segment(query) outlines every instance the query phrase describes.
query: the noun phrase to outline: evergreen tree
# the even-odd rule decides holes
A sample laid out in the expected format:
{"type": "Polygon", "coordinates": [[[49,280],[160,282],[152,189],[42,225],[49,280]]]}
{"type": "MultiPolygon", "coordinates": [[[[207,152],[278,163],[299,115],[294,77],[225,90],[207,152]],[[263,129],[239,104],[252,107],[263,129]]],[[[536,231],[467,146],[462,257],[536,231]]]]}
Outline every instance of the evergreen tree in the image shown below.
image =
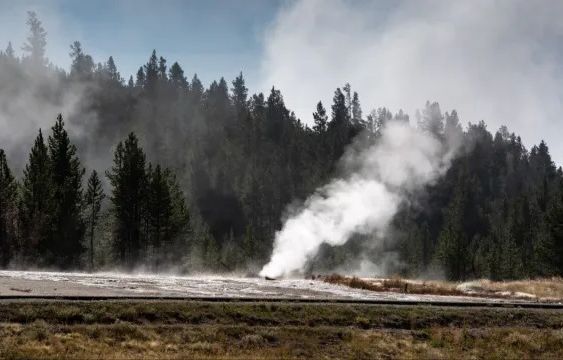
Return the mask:
{"type": "Polygon", "coordinates": [[[201,82],[197,76],[197,74],[194,74],[194,75],[190,84],[191,84],[191,91],[192,103],[195,104],[199,105],[201,103],[203,96],[204,90],[203,86],[201,82]]]}
{"type": "Polygon", "coordinates": [[[323,106],[322,102],[319,101],[317,105],[317,110],[314,114],[313,112],[314,123],[313,130],[318,133],[321,134],[325,133],[327,130],[328,116],[327,116],[325,108],[323,106]]]}
{"type": "Polygon", "coordinates": [[[168,184],[168,191],[170,195],[171,203],[171,216],[168,222],[169,226],[168,238],[166,239],[167,247],[164,251],[165,255],[169,262],[168,266],[181,264],[185,261],[186,255],[189,251],[191,243],[193,232],[190,215],[188,209],[184,192],[172,171],[166,169],[165,173],[168,184]]]}
{"type": "Polygon", "coordinates": [[[120,82],[122,81],[120,73],[117,70],[114,60],[112,56],[110,56],[106,64],[106,67],[109,78],[114,81],[120,82]]]}
{"type": "Polygon", "coordinates": [[[446,139],[447,144],[450,148],[454,148],[463,142],[463,132],[458,116],[457,111],[453,110],[450,115],[447,111],[445,114],[445,118],[444,135],[446,139]]]}
{"type": "Polygon", "coordinates": [[[239,114],[247,109],[247,105],[248,89],[245,85],[245,81],[241,72],[237,78],[232,82],[233,86],[232,91],[232,100],[236,110],[239,114]]]}
{"type": "Polygon", "coordinates": [[[82,167],[76,153],[76,147],[72,144],[64,127],[64,123],[61,115],[59,115],[48,140],[52,191],[52,203],[53,207],[52,216],[51,254],[58,253],[54,260],[56,265],[62,268],[78,267],[83,248],[83,239],[85,227],[82,217],[82,179],[85,171],[82,167]]]}
{"type": "Polygon", "coordinates": [[[85,194],[85,201],[87,208],[86,214],[87,220],[86,220],[89,230],[89,261],[90,271],[94,271],[94,248],[95,228],[98,222],[101,209],[102,202],[105,196],[103,191],[101,182],[97,173],[94,169],[88,179],[87,190],[85,194]]]}
{"type": "Polygon", "coordinates": [[[331,155],[333,159],[339,159],[344,152],[344,148],[350,141],[353,135],[351,131],[350,112],[349,112],[344,93],[338,88],[335,92],[332,108],[332,118],[328,125],[330,140],[331,155]]]}
{"type": "Polygon", "coordinates": [[[143,67],[140,67],[136,75],[136,81],[135,86],[139,88],[141,88],[145,86],[146,79],[143,67]]]}
{"type": "Polygon", "coordinates": [[[169,71],[169,79],[174,88],[187,90],[189,85],[185,76],[184,77],[184,72],[180,65],[176,62],[174,62],[169,71]]]}
{"type": "Polygon", "coordinates": [[[424,109],[422,112],[422,116],[419,116],[418,123],[420,129],[433,135],[439,137],[443,134],[444,128],[443,120],[443,116],[441,112],[439,104],[437,102],[431,103],[427,101],[424,109]]]}
{"type": "Polygon", "coordinates": [[[546,231],[542,231],[536,245],[534,253],[537,259],[536,266],[538,269],[538,275],[543,276],[548,276],[556,274],[560,276],[563,274],[563,188],[559,188],[560,191],[547,214],[546,231]]]}
{"type": "Polygon", "coordinates": [[[344,104],[347,110],[348,114],[347,113],[348,118],[352,119],[353,118],[352,109],[352,94],[351,87],[349,83],[347,83],[343,86],[342,90],[344,94],[345,98],[345,100],[344,104]]]}
{"type": "MultiPolygon", "coordinates": [[[[172,229],[172,219],[173,208],[167,175],[158,164],[149,177],[148,209],[147,213],[149,226],[151,245],[155,252],[162,250],[164,241],[170,240],[172,229]]],[[[157,271],[160,265],[160,260],[158,255],[153,255],[155,261],[154,266],[157,271]]]]}
{"type": "Polygon", "coordinates": [[[145,77],[144,75],[145,80],[144,85],[148,92],[152,94],[156,91],[157,83],[159,76],[159,72],[158,59],[156,53],[154,49],[148,62],[144,66],[144,71],[145,77]]]}
{"type": "Polygon", "coordinates": [[[165,60],[162,56],[159,58],[158,69],[158,76],[161,80],[165,81],[169,78],[167,78],[167,73],[166,58],[165,60]]]}
{"type": "Polygon", "coordinates": [[[107,173],[112,189],[111,201],[113,205],[116,224],[114,244],[121,264],[127,268],[132,269],[139,260],[141,249],[145,247],[142,231],[142,216],[144,211],[147,183],[145,164],[145,154],[139,146],[137,137],[134,133],[130,133],[126,140],[118,144],[114,156],[114,163],[111,170],[107,173]]]}
{"type": "Polygon", "coordinates": [[[69,54],[72,60],[71,69],[71,75],[76,77],[79,79],[88,79],[92,76],[94,69],[94,64],[93,60],[91,56],[84,53],[80,42],[76,41],[70,46],[71,52],[69,54]]]}
{"type": "Polygon", "coordinates": [[[438,239],[438,250],[437,255],[440,260],[449,280],[464,280],[467,274],[467,235],[464,230],[463,222],[466,203],[466,197],[464,179],[460,178],[453,198],[448,207],[445,222],[438,239]]]}
{"type": "Polygon", "coordinates": [[[357,92],[353,92],[353,97],[351,102],[351,106],[352,120],[354,124],[359,125],[362,121],[362,112],[359,100],[359,96],[357,92]]]}
{"type": "Polygon", "coordinates": [[[22,198],[19,207],[19,214],[22,242],[21,253],[24,263],[40,266],[45,265],[46,259],[51,257],[49,243],[49,234],[52,215],[52,188],[51,184],[52,180],[48,152],[41,130],[40,130],[29,155],[29,159],[24,171],[22,191],[22,198]]]}
{"type": "Polygon", "coordinates": [[[45,58],[46,38],[47,33],[43,27],[41,22],[34,11],[28,11],[28,17],[27,24],[29,27],[30,34],[27,38],[27,43],[24,43],[23,50],[29,53],[26,59],[28,59],[32,65],[36,67],[43,66],[47,63],[47,59],[45,58]]]}
{"type": "Polygon", "coordinates": [[[274,143],[279,144],[284,135],[284,133],[287,127],[288,123],[289,112],[286,107],[281,92],[273,87],[268,97],[266,107],[266,134],[274,143]]]}
{"type": "Polygon", "coordinates": [[[17,248],[15,227],[16,223],[16,208],[17,186],[15,179],[8,166],[4,151],[0,148],[0,267],[6,267],[14,257],[14,252],[17,248]]]}

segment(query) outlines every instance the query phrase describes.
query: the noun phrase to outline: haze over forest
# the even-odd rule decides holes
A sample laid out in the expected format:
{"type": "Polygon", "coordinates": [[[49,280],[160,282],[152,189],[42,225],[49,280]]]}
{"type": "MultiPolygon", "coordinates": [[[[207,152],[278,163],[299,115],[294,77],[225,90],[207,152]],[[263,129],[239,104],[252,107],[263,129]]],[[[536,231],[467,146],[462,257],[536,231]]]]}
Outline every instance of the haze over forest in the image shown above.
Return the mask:
{"type": "MultiPolygon", "coordinates": [[[[363,94],[344,81],[338,89],[326,88],[317,98],[333,93],[332,100],[310,104],[313,121],[291,112],[275,82],[269,92],[252,94],[246,86],[244,74],[227,80],[219,76],[207,87],[180,64],[153,50],[134,76],[123,78],[113,58],[95,60],[78,41],[70,45],[71,68],[58,68],[44,54],[49,41],[39,15],[31,12],[28,18],[28,37],[24,45],[8,44],[0,54],[0,158],[0,266],[14,268],[48,268],[92,270],[110,269],[191,272],[229,272],[256,273],[270,261],[275,241],[287,220],[296,219],[318,199],[334,199],[336,194],[362,194],[366,187],[350,193],[345,186],[357,186],[357,180],[378,180],[385,188],[373,198],[373,209],[392,209],[383,220],[369,218],[342,231],[341,241],[310,239],[315,251],[304,251],[304,262],[294,269],[297,273],[338,272],[377,275],[399,274],[415,277],[443,277],[456,280],[482,277],[499,279],[563,275],[563,172],[552,160],[547,142],[525,147],[521,137],[505,127],[490,129],[485,121],[463,125],[456,110],[443,108],[432,98],[413,113],[388,108],[362,109],[363,94]],[[420,169],[413,159],[427,161],[429,167],[420,169]],[[380,166],[375,174],[365,170],[367,164],[380,166]],[[405,168],[386,177],[384,169],[400,169],[405,168]],[[389,139],[411,140],[400,144],[389,139]]],[[[302,90],[297,82],[288,92],[291,99],[302,90]]],[[[350,214],[336,213],[339,218],[350,214]]]]}

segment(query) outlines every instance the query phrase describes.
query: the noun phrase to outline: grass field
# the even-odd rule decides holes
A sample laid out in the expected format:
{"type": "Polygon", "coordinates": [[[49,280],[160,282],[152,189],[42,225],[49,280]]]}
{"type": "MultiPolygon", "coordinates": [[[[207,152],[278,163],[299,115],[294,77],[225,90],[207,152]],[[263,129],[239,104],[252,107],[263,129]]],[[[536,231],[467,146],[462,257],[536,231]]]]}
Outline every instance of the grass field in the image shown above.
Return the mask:
{"type": "Polygon", "coordinates": [[[424,358],[480,357],[504,359],[509,358],[563,358],[563,312],[556,310],[526,310],[514,308],[441,308],[426,306],[410,306],[280,303],[226,303],[158,301],[66,302],[15,301],[11,302],[0,302],[0,357],[5,358],[215,358],[385,358],[391,357],[424,358]]]}

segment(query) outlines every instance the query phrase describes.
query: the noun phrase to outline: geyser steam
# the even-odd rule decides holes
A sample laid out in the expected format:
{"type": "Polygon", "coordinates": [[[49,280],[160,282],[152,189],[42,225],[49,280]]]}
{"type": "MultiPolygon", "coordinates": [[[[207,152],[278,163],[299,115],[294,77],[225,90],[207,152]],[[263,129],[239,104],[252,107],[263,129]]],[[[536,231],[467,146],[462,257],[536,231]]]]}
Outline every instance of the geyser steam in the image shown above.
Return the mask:
{"type": "Polygon", "coordinates": [[[347,156],[344,161],[356,170],[342,178],[336,179],[319,189],[305,201],[302,207],[286,220],[281,230],[276,233],[273,252],[270,262],[261,269],[260,276],[281,277],[302,270],[309,259],[316,254],[321,244],[342,245],[348,241],[353,234],[375,234],[381,236],[385,235],[386,229],[408,194],[418,190],[435,180],[447,169],[454,149],[448,149],[435,137],[411,127],[407,123],[392,122],[383,129],[381,137],[376,144],[364,150],[347,156]]]}

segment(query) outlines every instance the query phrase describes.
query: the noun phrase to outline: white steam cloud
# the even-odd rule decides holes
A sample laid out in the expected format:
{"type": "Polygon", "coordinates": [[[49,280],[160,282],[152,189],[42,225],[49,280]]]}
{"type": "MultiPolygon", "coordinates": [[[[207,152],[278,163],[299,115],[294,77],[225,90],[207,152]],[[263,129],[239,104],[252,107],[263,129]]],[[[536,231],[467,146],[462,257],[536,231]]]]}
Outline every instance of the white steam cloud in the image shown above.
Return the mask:
{"type": "Polygon", "coordinates": [[[392,122],[383,129],[382,136],[377,143],[360,152],[351,154],[343,160],[357,169],[349,175],[332,181],[318,190],[305,201],[304,206],[286,220],[281,230],[276,233],[273,253],[270,261],[260,272],[261,276],[276,277],[287,276],[300,271],[315,254],[323,243],[331,245],[343,245],[355,234],[374,234],[384,236],[387,228],[407,194],[419,190],[439,177],[447,168],[453,152],[447,150],[432,136],[415,129],[404,123],[392,122]]]}
{"type": "Polygon", "coordinates": [[[336,87],[348,82],[358,91],[364,110],[384,105],[395,111],[401,108],[412,114],[428,100],[441,102],[442,108],[456,108],[464,121],[477,122],[484,119],[492,132],[504,125],[521,135],[528,146],[542,139],[546,140],[556,161],[563,163],[563,143],[559,139],[563,126],[560,118],[563,113],[563,41],[563,2],[550,0],[467,0],[357,1],[335,0],[298,0],[289,3],[278,15],[265,38],[265,49],[261,68],[262,88],[267,89],[274,85],[282,91],[287,105],[305,122],[311,122],[315,104],[320,99],[329,106],[332,92],[336,87]]]}

